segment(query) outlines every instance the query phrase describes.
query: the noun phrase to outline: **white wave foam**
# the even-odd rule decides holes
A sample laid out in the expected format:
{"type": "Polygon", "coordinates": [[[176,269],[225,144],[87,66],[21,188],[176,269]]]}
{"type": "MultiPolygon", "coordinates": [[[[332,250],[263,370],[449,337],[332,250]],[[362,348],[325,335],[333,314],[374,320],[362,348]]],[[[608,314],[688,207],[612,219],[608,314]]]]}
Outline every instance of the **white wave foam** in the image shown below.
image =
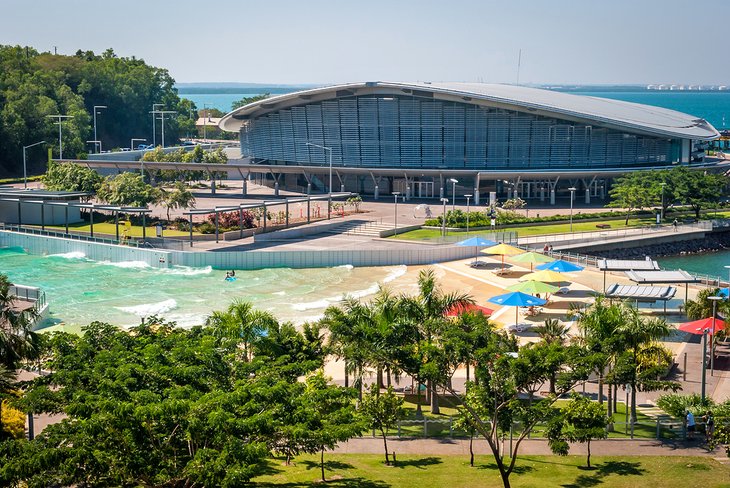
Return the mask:
{"type": "Polygon", "coordinates": [[[335,266],[335,268],[341,268],[345,269],[350,270],[354,269],[354,266],[350,264],[345,264],[343,265],[335,266]]]}
{"type": "Polygon", "coordinates": [[[294,310],[299,311],[304,311],[312,309],[316,309],[325,308],[329,306],[332,302],[328,301],[331,299],[321,299],[321,300],[310,302],[296,303],[291,305],[294,310]]]}
{"type": "Polygon", "coordinates": [[[48,255],[47,257],[54,257],[68,259],[82,259],[86,258],[86,257],[85,253],[78,251],[74,251],[76,252],[72,252],[55,254],[48,255]]]}
{"type": "Polygon", "coordinates": [[[286,292],[284,291],[280,291],[276,292],[273,292],[272,295],[275,295],[282,296],[286,295],[286,292]]]}
{"type": "Polygon", "coordinates": [[[165,269],[161,269],[161,271],[170,274],[174,275],[189,276],[209,274],[212,273],[213,269],[210,265],[203,268],[198,268],[183,266],[176,266],[174,267],[165,269]]]}
{"type": "Polygon", "coordinates": [[[382,283],[388,283],[406,274],[407,270],[407,266],[403,265],[398,266],[385,277],[382,281],[382,283]]]}
{"type": "Polygon", "coordinates": [[[104,261],[97,262],[102,265],[107,265],[116,267],[120,268],[133,269],[139,269],[150,268],[150,265],[143,261],[124,261],[120,262],[104,261]]]}
{"type": "Polygon", "coordinates": [[[124,307],[114,307],[117,309],[124,312],[133,314],[139,317],[145,317],[153,315],[162,314],[177,308],[177,302],[173,299],[169,299],[160,302],[143,304],[134,306],[124,307]]]}

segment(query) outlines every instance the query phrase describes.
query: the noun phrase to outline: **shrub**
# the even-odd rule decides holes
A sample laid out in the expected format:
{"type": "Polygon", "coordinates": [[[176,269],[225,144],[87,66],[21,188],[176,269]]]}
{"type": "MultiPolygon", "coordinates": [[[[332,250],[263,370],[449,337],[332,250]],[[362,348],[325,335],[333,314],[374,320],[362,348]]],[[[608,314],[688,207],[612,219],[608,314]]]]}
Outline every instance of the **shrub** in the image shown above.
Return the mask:
{"type": "Polygon", "coordinates": [[[11,407],[7,400],[2,400],[2,427],[5,434],[15,439],[22,439],[25,434],[25,415],[21,411],[11,407]]]}
{"type": "MultiPolygon", "coordinates": [[[[218,214],[218,223],[220,231],[227,231],[239,228],[240,222],[239,212],[234,211],[232,212],[222,212],[218,214]]],[[[242,215],[243,219],[243,229],[249,229],[257,226],[254,223],[255,217],[253,213],[249,211],[243,211],[242,215]]],[[[215,214],[209,214],[206,221],[212,225],[212,232],[215,232],[215,214]]]]}
{"type": "Polygon", "coordinates": [[[704,415],[707,410],[715,406],[712,398],[706,397],[703,404],[700,394],[683,395],[677,394],[666,394],[660,396],[657,400],[657,406],[674,417],[683,418],[687,410],[691,411],[696,416],[704,415]]]}

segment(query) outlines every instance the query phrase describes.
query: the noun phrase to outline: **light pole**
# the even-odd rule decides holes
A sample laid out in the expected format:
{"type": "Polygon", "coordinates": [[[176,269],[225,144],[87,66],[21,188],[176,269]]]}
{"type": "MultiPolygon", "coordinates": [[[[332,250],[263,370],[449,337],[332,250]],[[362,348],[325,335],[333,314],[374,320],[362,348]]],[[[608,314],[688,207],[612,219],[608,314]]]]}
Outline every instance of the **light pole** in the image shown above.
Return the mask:
{"type": "Polygon", "coordinates": [[[109,107],[105,106],[95,106],[97,105],[93,106],[93,112],[94,136],[94,140],[98,142],[99,144],[99,152],[101,152],[102,151],[101,144],[97,136],[97,113],[100,114],[100,112],[97,112],[97,109],[106,109],[109,107]]]}
{"type": "Polygon", "coordinates": [[[397,209],[398,197],[400,194],[400,192],[393,192],[394,198],[394,236],[397,236],[397,209]]]}
{"type": "Polygon", "coordinates": [[[203,107],[204,111],[203,122],[203,126],[204,130],[203,135],[203,140],[206,141],[207,139],[207,130],[208,114],[208,110],[207,112],[208,105],[204,103],[203,107]]]}
{"type": "Polygon", "coordinates": [[[161,116],[161,135],[162,141],[161,141],[163,150],[165,147],[165,141],[164,122],[164,115],[169,114],[178,113],[174,111],[158,111],[158,112],[161,116]]]}
{"type": "Polygon", "coordinates": [[[56,115],[49,115],[46,117],[53,118],[59,118],[57,123],[59,127],[59,159],[63,159],[62,146],[62,121],[65,119],[71,118],[74,116],[66,115],[54,114],[56,115]]]}
{"type": "Polygon", "coordinates": [[[574,187],[570,187],[569,189],[570,193],[570,231],[572,234],[573,230],[573,203],[575,191],[578,190],[574,187]]]}
{"type": "Polygon", "coordinates": [[[33,144],[27,146],[23,146],[23,173],[24,185],[24,189],[27,189],[27,176],[26,155],[26,149],[30,148],[37,145],[46,143],[46,141],[40,141],[33,144]]]}
{"type": "Polygon", "coordinates": [[[135,141],[146,142],[147,140],[143,138],[132,138],[130,142],[130,150],[134,150],[134,143],[135,141]]]}
{"type": "Polygon", "coordinates": [[[662,181],[661,186],[661,199],[660,220],[660,224],[663,223],[664,217],[664,192],[666,183],[662,181]]]}
{"type": "Polygon", "coordinates": [[[465,194],[464,197],[466,198],[467,202],[466,224],[466,231],[467,237],[469,234],[469,220],[470,202],[470,198],[474,195],[470,194],[465,194]]]}
{"type": "Polygon", "coordinates": [[[331,197],[332,191],[332,148],[324,146],[309,142],[307,142],[306,145],[316,147],[324,150],[329,152],[329,194],[331,197]]]}
{"type": "MultiPolygon", "coordinates": [[[[702,378],[701,400],[704,403],[706,392],[706,375],[707,363],[706,359],[707,349],[707,343],[709,332],[706,328],[703,333],[702,378]]],[[[714,346],[715,321],[716,319],[716,311],[717,301],[722,300],[722,296],[708,296],[707,298],[712,301],[713,306],[712,319],[712,341],[714,346]]],[[[714,347],[711,347],[711,373],[714,377],[714,347]]]]}
{"type": "Polygon", "coordinates": [[[455,210],[455,186],[458,182],[458,180],[452,178],[448,180],[448,181],[452,183],[452,212],[456,211],[455,210]]]}
{"type": "Polygon", "coordinates": [[[712,296],[707,299],[711,299],[713,303],[713,310],[712,333],[713,331],[711,342],[712,340],[710,349],[711,355],[710,361],[711,367],[711,376],[714,376],[714,363],[715,341],[715,331],[716,333],[715,327],[716,311],[717,301],[723,300],[723,296],[712,296]]]}
{"type": "Polygon", "coordinates": [[[445,198],[441,198],[441,202],[443,203],[442,220],[442,236],[446,238],[446,205],[449,199],[445,198]]]}
{"type": "Polygon", "coordinates": [[[156,119],[157,111],[156,107],[161,107],[165,105],[161,103],[157,103],[152,105],[152,112],[151,110],[153,125],[152,124],[153,134],[153,147],[156,147],[156,119]]]}

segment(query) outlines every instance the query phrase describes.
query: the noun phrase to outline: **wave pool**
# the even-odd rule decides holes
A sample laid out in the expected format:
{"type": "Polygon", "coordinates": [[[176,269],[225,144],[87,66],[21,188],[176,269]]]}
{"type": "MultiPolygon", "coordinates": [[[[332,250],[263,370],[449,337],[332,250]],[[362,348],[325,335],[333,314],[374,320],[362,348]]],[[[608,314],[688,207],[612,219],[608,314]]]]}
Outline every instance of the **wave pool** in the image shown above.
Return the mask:
{"type": "Polygon", "coordinates": [[[236,281],[225,281],[225,271],[206,268],[175,267],[164,269],[151,267],[143,262],[103,262],[87,259],[82,252],[42,256],[28,254],[21,248],[0,248],[0,273],[6,274],[12,282],[44,289],[50,305],[49,318],[42,326],[74,332],[84,325],[97,320],[125,327],[137,325],[142,317],[157,314],[184,327],[202,324],[211,311],[225,309],[235,298],[250,301],[259,309],[272,312],[280,319],[299,323],[319,318],[327,306],[337,303],[345,295],[362,298],[377,293],[379,283],[388,284],[396,290],[410,288],[416,279],[406,276],[407,266],[373,267],[355,268],[349,265],[330,268],[304,269],[274,268],[258,270],[236,270],[236,281]]]}

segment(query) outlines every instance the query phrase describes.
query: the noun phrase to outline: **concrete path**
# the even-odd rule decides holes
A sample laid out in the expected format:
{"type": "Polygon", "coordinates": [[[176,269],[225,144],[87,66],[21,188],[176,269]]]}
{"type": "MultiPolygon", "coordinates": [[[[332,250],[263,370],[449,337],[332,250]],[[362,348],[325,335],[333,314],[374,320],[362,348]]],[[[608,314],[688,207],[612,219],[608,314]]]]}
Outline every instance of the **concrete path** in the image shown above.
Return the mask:
{"type": "MultiPolygon", "coordinates": [[[[610,439],[591,442],[592,455],[605,456],[692,456],[712,457],[730,462],[719,447],[714,451],[708,451],[703,440],[671,442],[666,442],[644,439],[610,439]]],[[[469,439],[408,439],[388,438],[388,449],[398,454],[419,455],[469,455],[469,439]]],[[[383,440],[379,437],[355,438],[338,445],[334,452],[346,454],[379,454],[383,452],[383,440]]],[[[525,439],[519,449],[519,455],[552,455],[545,439],[525,439]]],[[[486,441],[474,439],[474,451],[478,454],[489,454],[491,451],[486,441]]],[[[587,454],[585,444],[571,444],[570,454],[587,454]]],[[[509,439],[505,439],[503,449],[509,453],[509,439]]]]}

